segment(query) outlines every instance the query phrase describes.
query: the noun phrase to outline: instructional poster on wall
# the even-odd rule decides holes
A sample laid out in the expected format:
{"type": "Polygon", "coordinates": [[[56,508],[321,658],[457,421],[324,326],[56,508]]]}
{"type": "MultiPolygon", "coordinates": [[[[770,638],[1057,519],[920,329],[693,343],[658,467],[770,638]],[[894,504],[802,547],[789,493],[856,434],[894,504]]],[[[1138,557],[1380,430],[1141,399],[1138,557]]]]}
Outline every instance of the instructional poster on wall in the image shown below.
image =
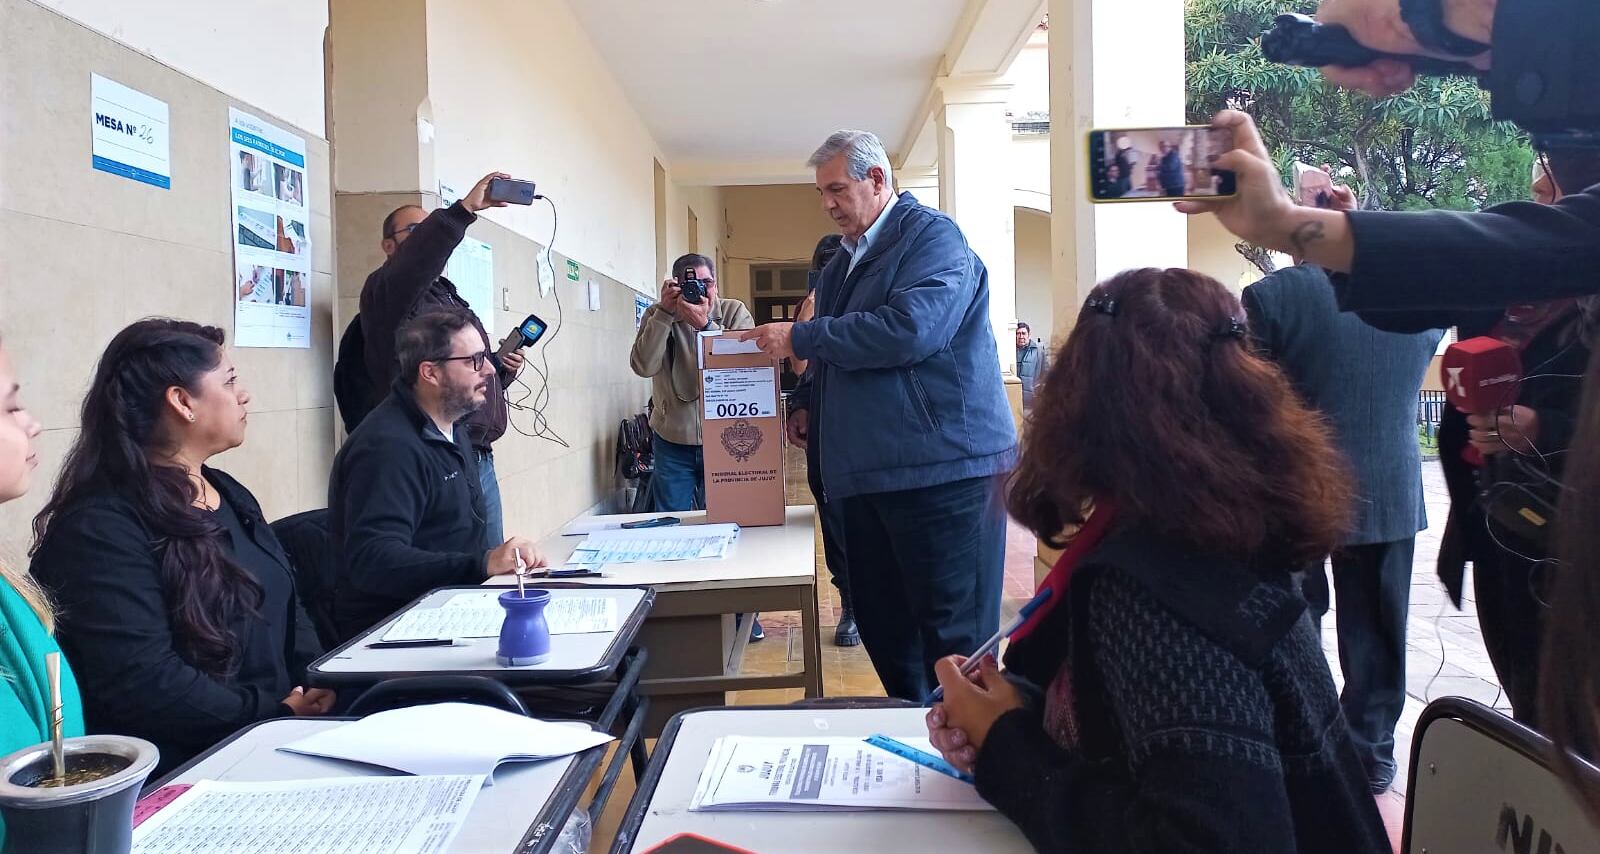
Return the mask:
{"type": "Polygon", "coordinates": [[[488,243],[467,236],[458,246],[447,263],[445,274],[493,338],[495,328],[495,313],[493,265],[493,249],[488,243]]]}
{"type": "Polygon", "coordinates": [[[235,260],[234,294],[236,305],[233,345],[243,347],[310,348],[311,267],[310,215],[305,172],[305,140],[252,115],[230,108],[230,158],[235,260]]]}

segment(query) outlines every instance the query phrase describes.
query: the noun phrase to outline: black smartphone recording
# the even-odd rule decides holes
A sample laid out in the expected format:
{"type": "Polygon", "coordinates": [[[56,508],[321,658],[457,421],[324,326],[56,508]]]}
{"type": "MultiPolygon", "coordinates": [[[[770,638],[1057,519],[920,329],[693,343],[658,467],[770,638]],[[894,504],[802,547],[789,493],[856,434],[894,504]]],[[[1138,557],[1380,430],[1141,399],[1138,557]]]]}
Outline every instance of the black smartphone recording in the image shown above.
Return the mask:
{"type": "Polygon", "coordinates": [[[535,182],[518,179],[502,178],[492,178],[485,194],[488,201],[522,205],[531,205],[536,197],[535,182]]]}
{"type": "Polygon", "coordinates": [[[1213,168],[1215,160],[1233,148],[1232,130],[1207,127],[1171,127],[1161,128],[1100,129],[1090,131],[1088,138],[1089,195],[1092,202],[1162,201],[1227,197],[1236,194],[1235,174],[1213,168]]]}

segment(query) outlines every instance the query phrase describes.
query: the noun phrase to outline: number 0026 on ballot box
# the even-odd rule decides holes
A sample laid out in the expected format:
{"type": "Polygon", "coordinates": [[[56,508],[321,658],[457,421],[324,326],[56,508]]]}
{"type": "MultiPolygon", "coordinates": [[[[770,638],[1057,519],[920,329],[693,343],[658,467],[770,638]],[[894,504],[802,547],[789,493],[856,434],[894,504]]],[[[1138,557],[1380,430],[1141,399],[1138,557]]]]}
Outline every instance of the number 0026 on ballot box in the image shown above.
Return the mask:
{"type": "Polygon", "coordinates": [[[734,522],[744,526],[784,525],[785,521],[785,495],[783,465],[784,426],[778,405],[779,371],[778,361],[729,335],[701,337],[702,359],[702,428],[707,519],[714,522],[734,522]]]}

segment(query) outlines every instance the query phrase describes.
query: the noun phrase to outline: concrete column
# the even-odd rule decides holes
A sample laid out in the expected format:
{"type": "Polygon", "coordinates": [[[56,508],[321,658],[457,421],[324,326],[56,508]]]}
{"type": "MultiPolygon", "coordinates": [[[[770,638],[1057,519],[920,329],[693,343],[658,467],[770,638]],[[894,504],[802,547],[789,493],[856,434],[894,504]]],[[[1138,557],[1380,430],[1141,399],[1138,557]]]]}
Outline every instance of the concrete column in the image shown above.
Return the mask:
{"type": "Polygon", "coordinates": [[[1083,301],[1095,284],[1127,268],[1187,266],[1187,222],[1166,203],[1092,205],[1087,202],[1087,131],[1094,128],[1183,126],[1184,122],[1184,37],[1182,5],[1165,0],[1049,0],[1050,30],[1052,241],[1057,337],[1069,330],[1083,301]],[[1136,35],[1137,47],[1131,47],[1130,34],[1136,35]]]}
{"type": "Polygon", "coordinates": [[[932,207],[940,207],[940,185],[938,169],[936,165],[919,167],[903,166],[895,171],[895,178],[899,191],[910,192],[923,204],[932,207]]]}
{"type": "Polygon", "coordinates": [[[1011,84],[987,75],[976,77],[943,77],[936,81],[943,105],[937,116],[940,207],[958,222],[970,246],[984,263],[989,275],[991,321],[997,341],[999,358],[1004,374],[1015,374],[1015,248],[1011,158],[1012,134],[1006,111],[1011,84]]]}

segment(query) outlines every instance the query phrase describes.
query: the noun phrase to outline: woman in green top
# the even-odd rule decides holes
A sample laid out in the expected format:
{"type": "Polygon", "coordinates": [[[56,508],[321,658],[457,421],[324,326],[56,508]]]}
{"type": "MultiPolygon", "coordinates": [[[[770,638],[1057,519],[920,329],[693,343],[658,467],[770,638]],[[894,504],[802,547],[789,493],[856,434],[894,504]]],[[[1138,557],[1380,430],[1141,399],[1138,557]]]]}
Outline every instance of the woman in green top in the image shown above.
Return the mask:
{"type": "MultiPolygon", "coordinates": [[[[49,602],[26,570],[0,563],[0,757],[49,739],[50,695],[45,663],[46,655],[60,650],[51,634],[55,623],[49,602]]],[[[20,401],[20,387],[8,353],[0,345],[0,503],[15,499],[27,493],[37,461],[32,442],[42,428],[20,401]]],[[[64,733],[67,737],[84,735],[82,707],[71,669],[61,656],[64,733]]]]}

